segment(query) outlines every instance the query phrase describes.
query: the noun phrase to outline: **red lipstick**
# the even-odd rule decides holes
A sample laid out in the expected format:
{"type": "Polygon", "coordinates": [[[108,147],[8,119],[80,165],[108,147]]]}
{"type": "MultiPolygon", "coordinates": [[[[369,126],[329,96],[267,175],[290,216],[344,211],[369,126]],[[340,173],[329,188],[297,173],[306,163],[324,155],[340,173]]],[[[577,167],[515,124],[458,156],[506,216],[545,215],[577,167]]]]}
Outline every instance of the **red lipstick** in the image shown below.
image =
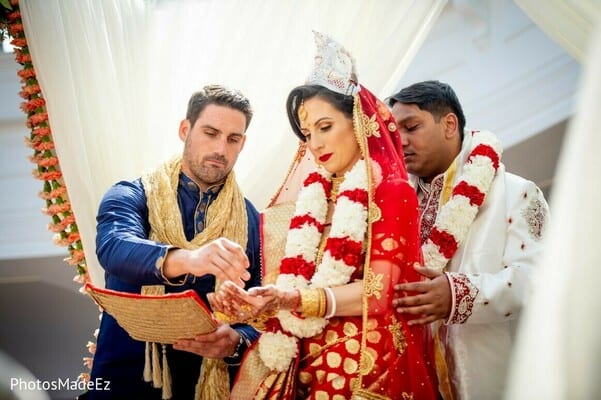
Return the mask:
{"type": "Polygon", "coordinates": [[[327,162],[333,154],[334,153],[327,153],[329,154],[325,154],[320,157],[319,156],[319,160],[323,163],[327,162]]]}

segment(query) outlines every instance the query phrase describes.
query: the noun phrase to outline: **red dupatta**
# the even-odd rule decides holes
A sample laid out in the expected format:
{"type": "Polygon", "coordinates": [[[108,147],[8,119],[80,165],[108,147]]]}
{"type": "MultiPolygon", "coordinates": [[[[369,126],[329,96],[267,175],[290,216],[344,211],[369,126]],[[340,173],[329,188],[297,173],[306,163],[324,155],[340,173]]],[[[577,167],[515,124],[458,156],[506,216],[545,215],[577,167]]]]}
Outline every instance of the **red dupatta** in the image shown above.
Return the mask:
{"type": "MultiPolygon", "coordinates": [[[[404,161],[400,155],[401,143],[397,128],[387,107],[365,88],[361,86],[354,98],[355,105],[353,114],[355,134],[367,167],[369,213],[364,268],[355,272],[353,277],[364,281],[363,314],[357,317],[331,319],[322,333],[311,338],[302,339],[299,349],[299,357],[294,359],[289,368],[282,372],[271,371],[263,365],[256,345],[246,354],[232,393],[232,398],[277,399],[295,399],[299,385],[311,399],[318,392],[357,398],[432,399],[437,398],[435,378],[425,342],[426,328],[422,326],[408,326],[405,316],[398,315],[392,306],[393,285],[400,282],[421,280],[421,276],[412,268],[415,263],[422,263],[419,233],[419,208],[415,192],[408,182],[404,161]],[[341,358],[340,364],[328,370],[332,380],[320,382],[312,377],[309,384],[298,380],[303,376],[318,376],[324,369],[319,366],[329,359],[341,358]],[[337,389],[333,379],[343,379],[345,383],[337,389]],[[311,355],[311,347],[324,349],[315,356],[311,355]],[[356,369],[351,362],[357,362],[356,369]]],[[[272,211],[288,209],[288,222],[294,209],[289,207],[299,194],[303,179],[317,167],[302,143],[284,183],[263,215],[263,265],[277,265],[273,260],[274,239],[277,234],[270,230],[267,221],[272,211]]],[[[276,320],[268,324],[268,331],[281,330],[280,324],[276,320]]],[[[272,281],[277,273],[268,267],[265,272],[268,280],[272,281]]]]}

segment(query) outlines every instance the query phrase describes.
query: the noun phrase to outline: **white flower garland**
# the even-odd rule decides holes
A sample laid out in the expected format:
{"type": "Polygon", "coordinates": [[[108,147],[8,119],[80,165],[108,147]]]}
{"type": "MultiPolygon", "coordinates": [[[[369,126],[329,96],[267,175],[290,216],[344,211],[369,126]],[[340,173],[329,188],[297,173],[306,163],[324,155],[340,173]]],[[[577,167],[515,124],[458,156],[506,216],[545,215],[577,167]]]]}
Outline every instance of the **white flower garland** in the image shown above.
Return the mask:
{"type": "Polygon", "coordinates": [[[453,194],[447,203],[440,208],[430,237],[422,246],[423,255],[426,266],[442,271],[466,237],[479,209],[480,205],[474,204],[476,197],[480,196],[484,198],[490,189],[498,167],[502,152],[502,147],[498,139],[492,133],[484,131],[474,131],[472,139],[472,149],[464,166],[462,174],[453,189],[453,194]],[[466,184],[478,190],[471,196],[465,193],[456,193],[456,188],[466,184]],[[433,234],[436,230],[451,237],[455,243],[438,239],[433,234]],[[487,154],[481,154],[476,149],[482,145],[489,149],[496,160],[487,154]]]}
{"type": "MultiPolygon", "coordinates": [[[[262,360],[267,367],[273,370],[284,371],[296,355],[298,338],[312,337],[321,332],[328,322],[325,318],[313,317],[299,318],[289,311],[281,310],[277,315],[283,330],[292,334],[293,336],[280,332],[264,332],[259,339],[259,352],[262,360]]],[[[348,283],[357,266],[348,265],[342,260],[336,260],[327,248],[310,282],[301,275],[288,273],[279,275],[275,284],[279,289],[288,291],[313,287],[322,288],[342,285],[348,283]]],[[[339,196],[336,201],[329,238],[346,238],[362,244],[362,255],[365,250],[363,244],[367,230],[368,218],[368,205],[354,201],[345,196],[339,196]]],[[[285,250],[285,258],[301,256],[306,262],[315,262],[322,235],[314,225],[306,224],[289,230],[285,250]]],[[[294,216],[311,216],[321,225],[325,224],[328,205],[325,191],[321,182],[312,182],[300,190],[294,216]]],[[[345,176],[340,188],[340,194],[346,191],[364,190],[367,194],[368,184],[366,162],[360,159],[345,176]]],[[[318,172],[324,180],[330,181],[331,175],[319,167],[318,172]]]]}

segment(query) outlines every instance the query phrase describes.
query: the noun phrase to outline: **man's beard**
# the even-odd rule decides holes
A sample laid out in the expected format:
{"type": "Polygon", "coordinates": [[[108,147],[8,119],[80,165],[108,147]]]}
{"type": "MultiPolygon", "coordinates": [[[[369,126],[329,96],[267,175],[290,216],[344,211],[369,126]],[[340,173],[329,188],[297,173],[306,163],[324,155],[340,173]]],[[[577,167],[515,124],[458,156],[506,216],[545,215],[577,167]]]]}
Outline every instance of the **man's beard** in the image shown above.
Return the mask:
{"type": "Polygon", "coordinates": [[[200,183],[210,186],[222,182],[226,177],[230,171],[227,167],[227,162],[224,157],[213,155],[205,156],[198,164],[190,163],[190,169],[194,176],[193,178],[200,183]],[[220,162],[225,165],[221,168],[210,165],[206,165],[207,162],[212,160],[220,162]]]}

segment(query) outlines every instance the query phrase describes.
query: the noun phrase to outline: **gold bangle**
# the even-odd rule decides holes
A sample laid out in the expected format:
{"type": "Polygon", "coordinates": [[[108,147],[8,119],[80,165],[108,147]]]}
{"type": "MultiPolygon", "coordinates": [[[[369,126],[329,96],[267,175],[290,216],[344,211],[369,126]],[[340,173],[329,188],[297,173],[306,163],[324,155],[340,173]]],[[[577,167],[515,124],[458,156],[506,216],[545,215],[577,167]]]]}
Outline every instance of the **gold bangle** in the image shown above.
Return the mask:
{"type": "Polygon", "coordinates": [[[327,306],[327,302],[324,289],[320,288],[313,289],[300,289],[301,297],[301,312],[303,317],[323,317],[325,314],[327,306]]]}
{"type": "Polygon", "coordinates": [[[321,288],[317,290],[319,290],[319,294],[320,306],[318,316],[321,318],[325,317],[327,309],[327,301],[326,296],[325,289],[321,288]]]}

